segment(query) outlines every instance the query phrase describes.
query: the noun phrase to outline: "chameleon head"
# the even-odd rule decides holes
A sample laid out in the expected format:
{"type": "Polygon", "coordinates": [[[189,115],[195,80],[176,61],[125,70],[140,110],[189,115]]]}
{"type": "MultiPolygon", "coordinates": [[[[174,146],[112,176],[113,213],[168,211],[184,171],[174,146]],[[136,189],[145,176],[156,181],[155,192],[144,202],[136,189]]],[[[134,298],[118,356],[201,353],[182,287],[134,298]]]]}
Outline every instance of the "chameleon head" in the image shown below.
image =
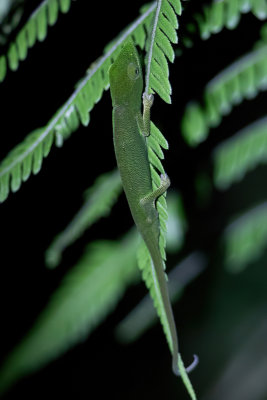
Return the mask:
{"type": "Polygon", "coordinates": [[[123,47],[115,61],[111,66],[109,70],[109,76],[111,93],[113,105],[128,104],[133,100],[133,104],[136,103],[136,99],[141,98],[143,87],[143,83],[142,72],[138,54],[133,42],[129,39],[123,47]]]}

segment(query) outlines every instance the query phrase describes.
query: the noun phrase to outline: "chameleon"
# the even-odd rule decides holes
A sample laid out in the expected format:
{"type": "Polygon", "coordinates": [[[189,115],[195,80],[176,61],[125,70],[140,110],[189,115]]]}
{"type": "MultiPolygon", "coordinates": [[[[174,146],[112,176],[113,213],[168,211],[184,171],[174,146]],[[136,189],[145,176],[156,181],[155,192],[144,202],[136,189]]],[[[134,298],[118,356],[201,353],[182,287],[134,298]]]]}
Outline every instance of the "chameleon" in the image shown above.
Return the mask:
{"type": "Polygon", "coordinates": [[[113,140],[116,159],[123,187],[134,222],[148,249],[153,263],[153,274],[157,280],[165,314],[169,326],[172,346],[172,368],[175,375],[180,375],[178,365],[178,341],[175,322],[169,297],[164,265],[159,246],[160,227],[159,222],[159,217],[156,207],[156,200],[169,188],[170,180],[167,174],[162,174],[160,186],[153,191],[151,173],[146,140],[150,133],[150,109],[153,103],[153,95],[144,93],[142,97],[143,87],[143,78],[141,65],[138,53],[132,40],[128,40],[109,69],[109,78],[113,112],[112,118],[113,124],[113,140]],[[142,99],[143,97],[143,113],[141,113],[142,99]]]}

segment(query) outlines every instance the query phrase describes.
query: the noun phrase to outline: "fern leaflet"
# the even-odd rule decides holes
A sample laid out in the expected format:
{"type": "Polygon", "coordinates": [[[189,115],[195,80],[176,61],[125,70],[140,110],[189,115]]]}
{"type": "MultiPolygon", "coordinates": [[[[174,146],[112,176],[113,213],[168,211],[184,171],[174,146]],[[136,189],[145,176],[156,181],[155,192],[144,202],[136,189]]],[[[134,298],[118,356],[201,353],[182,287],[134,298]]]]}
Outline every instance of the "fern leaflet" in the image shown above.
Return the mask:
{"type": "Polygon", "coordinates": [[[189,103],[185,110],[182,122],[182,134],[189,145],[195,146],[206,139],[211,127],[216,127],[220,122],[223,116],[229,114],[233,106],[240,104],[245,99],[252,99],[261,91],[267,90],[267,45],[257,46],[256,49],[244,56],[221,72],[208,83],[204,91],[204,100],[203,105],[196,102],[189,103]]]}
{"type": "Polygon", "coordinates": [[[125,291],[126,287],[138,278],[135,255],[138,241],[137,233],[132,231],[124,237],[122,241],[113,242],[103,241],[93,243],[88,247],[83,256],[76,266],[67,273],[60,286],[53,295],[50,301],[29,332],[21,342],[14,349],[7,358],[0,371],[0,392],[7,390],[17,379],[42,367],[53,359],[59,356],[80,341],[86,338],[116,305],[125,291]]]}
{"type": "Polygon", "coordinates": [[[85,202],[68,226],[54,240],[46,252],[46,262],[49,267],[56,267],[60,261],[64,249],[70,245],[81,236],[86,229],[87,229],[99,219],[104,216],[108,215],[114,203],[117,199],[122,190],[121,182],[118,171],[116,169],[115,171],[101,175],[97,179],[92,187],[86,191],[85,198],[85,202]]]}

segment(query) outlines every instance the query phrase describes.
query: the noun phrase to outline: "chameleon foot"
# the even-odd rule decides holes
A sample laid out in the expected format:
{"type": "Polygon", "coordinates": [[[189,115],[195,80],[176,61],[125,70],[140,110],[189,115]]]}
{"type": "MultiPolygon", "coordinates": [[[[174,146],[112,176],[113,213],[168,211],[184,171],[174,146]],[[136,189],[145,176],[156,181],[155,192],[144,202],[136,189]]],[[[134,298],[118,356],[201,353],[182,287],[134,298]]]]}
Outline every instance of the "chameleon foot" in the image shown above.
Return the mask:
{"type": "Polygon", "coordinates": [[[161,187],[163,191],[162,193],[163,193],[167,190],[170,185],[170,180],[167,174],[165,172],[163,175],[162,173],[160,177],[161,179],[161,183],[160,187],[161,187]]]}

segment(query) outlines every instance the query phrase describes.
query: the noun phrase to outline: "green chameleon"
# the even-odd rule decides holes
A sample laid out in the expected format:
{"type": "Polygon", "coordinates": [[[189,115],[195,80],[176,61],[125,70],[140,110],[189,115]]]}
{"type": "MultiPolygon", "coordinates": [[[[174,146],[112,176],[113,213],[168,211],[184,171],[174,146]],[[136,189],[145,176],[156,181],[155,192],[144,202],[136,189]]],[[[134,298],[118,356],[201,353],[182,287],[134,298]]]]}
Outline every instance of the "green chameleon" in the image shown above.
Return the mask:
{"type": "MultiPolygon", "coordinates": [[[[138,54],[132,41],[128,41],[124,46],[109,70],[109,78],[113,109],[113,138],[118,168],[121,176],[122,183],[134,221],[150,253],[153,263],[153,271],[154,279],[163,301],[164,312],[170,328],[173,360],[172,365],[174,373],[179,376],[178,359],[178,342],[176,328],[169,297],[163,262],[159,246],[159,237],[160,233],[158,213],[156,207],[156,199],[165,192],[171,183],[166,174],[162,174],[160,187],[153,191],[150,167],[146,142],[146,137],[150,135],[150,109],[153,103],[153,95],[143,94],[143,116],[140,112],[143,87],[142,71],[138,54]]],[[[196,358],[188,370],[195,364],[196,358]]]]}

